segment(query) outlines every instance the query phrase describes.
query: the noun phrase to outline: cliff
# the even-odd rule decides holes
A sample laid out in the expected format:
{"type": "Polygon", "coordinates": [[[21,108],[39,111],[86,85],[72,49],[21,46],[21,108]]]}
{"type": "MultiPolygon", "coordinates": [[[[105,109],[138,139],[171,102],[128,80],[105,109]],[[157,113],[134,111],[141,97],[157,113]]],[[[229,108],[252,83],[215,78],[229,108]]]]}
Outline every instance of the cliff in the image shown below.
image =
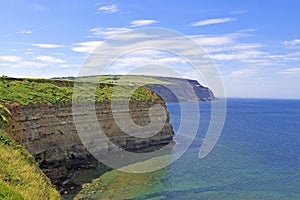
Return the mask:
{"type": "MultiPolygon", "coordinates": [[[[71,104],[73,83],[72,81],[58,80],[32,79],[21,79],[2,77],[0,80],[0,99],[4,102],[11,112],[14,122],[10,133],[10,137],[22,144],[25,148],[35,159],[46,174],[52,181],[56,185],[61,186],[72,170],[79,168],[94,167],[101,164],[88,152],[82,143],[78,134],[74,123],[71,104]]],[[[110,98],[114,85],[104,84],[99,84],[97,88],[95,99],[89,99],[95,101],[96,115],[100,125],[107,137],[111,141],[116,145],[126,150],[135,152],[148,151],[159,148],[172,142],[174,133],[168,116],[165,124],[161,131],[149,138],[137,138],[127,135],[118,127],[113,118],[110,103],[110,98]]],[[[130,115],[133,121],[140,126],[144,126],[150,123],[149,108],[155,104],[160,104],[162,109],[167,113],[165,102],[156,93],[145,87],[141,87],[134,93],[130,103],[130,115]]],[[[162,118],[159,111],[154,111],[154,118],[162,118]]],[[[85,111],[85,102],[82,102],[77,105],[85,111]]],[[[122,93],[120,96],[118,103],[123,104],[122,93]]],[[[83,115],[88,116],[94,114],[89,112],[83,112],[83,115]]],[[[110,152],[110,146],[101,146],[110,152]]],[[[81,90],[88,90],[88,88],[83,84],[81,90]]],[[[81,98],[86,99],[83,97],[78,97],[79,103],[81,98]]]]}
{"type": "MultiPolygon", "coordinates": [[[[19,138],[21,138],[21,142],[25,147],[36,159],[40,163],[57,165],[63,162],[78,164],[83,163],[91,157],[90,153],[84,147],[78,135],[73,119],[71,104],[61,104],[59,103],[51,105],[37,104],[22,106],[15,103],[9,106],[16,123],[13,134],[19,138]]],[[[149,149],[154,147],[158,148],[172,142],[173,132],[172,127],[169,122],[169,117],[163,129],[158,133],[150,138],[142,139],[132,137],[126,134],[118,127],[113,118],[109,102],[98,102],[96,105],[96,113],[101,127],[110,141],[120,147],[129,151],[137,151],[149,149]]],[[[130,110],[133,121],[142,126],[149,123],[150,119],[147,113],[149,109],[155,102],[133,102],[130,110]]],[[[85,112],[84,115],[91,115],[94,113],[85,112]]],[[[162,100],[161,105],[166,109],[162,100]]],[[[82,110],[86,106],[83,103],[82,110]]],[[[162,116],[157,114],[157,118],[162,116]]]]}

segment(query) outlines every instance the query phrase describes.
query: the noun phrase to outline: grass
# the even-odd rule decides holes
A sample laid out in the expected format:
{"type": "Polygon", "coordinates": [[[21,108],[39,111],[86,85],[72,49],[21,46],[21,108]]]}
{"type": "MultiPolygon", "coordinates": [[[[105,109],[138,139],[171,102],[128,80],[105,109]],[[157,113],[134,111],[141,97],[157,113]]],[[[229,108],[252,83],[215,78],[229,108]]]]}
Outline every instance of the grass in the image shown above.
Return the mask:
{"type": "Polygon", "coordinates": [[[42,199],[46,199],[53,200],[60,199],[60,195],[52,186],[50,181],[42,172],[39,168],[33,157],[21,146],[10,140],[2,129],[0,129],[0,195],[0,199],[13,200],[26,199],[31,200],[42,199]]]}
{"type": "Polygon", "coordinates": [[[0,182],[0,199],[3,200],[23,200],[24,198],[20,193],[11,187],[7,185],[4,182],[0,182]]]}
{"type": "MultiPolygon", "coordinates": [[[[78,77],[77,80],[82,81],[89,81],[93,82],[98,81],[101,83],[110,84],[121,84],[126,85],[130,84],[139,85],[153,84],[166,85],[181,85],[183,81],[185,84],[188,79],[187,79],[171,77],[155,76],[137,75],[96,75],[92,76],[84,76],[78,77]]],[[[55,78],[52,79],[56,80],[75,80],[76,78],[74,77],[59,77],[55,78]]]]}
{"type": "MultiPolygon", "coordinates": [[[[104,101],[108,101],[111,99],[113,91],[116,87],[116,85],[104,83],[98,83],[97,86],[91,84],[86,82],[77,85],[79,86],[75,88],[77,88],[78,94],[73,96],[73,91],[74,81],[72,80],[61,80],[45,79],[13,78],[1,76],[0,79],[0,103],[2,102],[6,104],[17,102],[24,105],[39,103],[47,104],[60,103],[72,102],[72,98],[74,97],[75,100],[82,100],[87,101],[89,100],[101,102],[104,101]]],[[[119,100],[122,100],[128,93],[128,89],[133,89],[135,90],[131,98],[132,100],[143,101],[143,100],[150,101],[154,101],[162,99],[158,95],[149,89],[143,86],[139,87],[131,85],[121,85],[116,95],[119,100]]]]}
{"type": "Polygon", "coordinates": [[[152,76],[132,75],[125,75],[127,76],[119,75],[104,75],[102,76],[93,76],[79,77],[78,80],[87,81],[87,80],[94,81],[98,81],[98,79],[100,83],[111,84],[124,84],[122,85],[131,84],[137,85],[152,84],[160,84],[164,85],[172,83],[166,80],[162,81],[160,80],[156,77],[152,76]]]}

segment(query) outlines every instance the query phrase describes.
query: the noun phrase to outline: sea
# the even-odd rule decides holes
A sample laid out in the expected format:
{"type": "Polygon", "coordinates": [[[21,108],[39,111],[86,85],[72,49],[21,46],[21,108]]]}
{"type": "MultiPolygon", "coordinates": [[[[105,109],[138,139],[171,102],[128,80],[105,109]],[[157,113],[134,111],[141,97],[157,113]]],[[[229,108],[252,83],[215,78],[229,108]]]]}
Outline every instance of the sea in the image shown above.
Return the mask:
{"type": "MultiPolygon", "coordinates": [[[[180,158],[170,165],[160,170],[142,174],[136,174],[121,172],[117,170],[110,170],[82,185],[82,190],[73,198],[78,199],[94,199],[161,200],[193,200],[202,199],[259,200],[300,200],[300,100],[251,99],[241,99],[229,98],[227,102],[227,109],[225,123],[220,138],[211,152],[204,158],[200,159],[198,155],[209,124],[211,112],[211,106],[209,102],[199,102],[201,121],[196,137],[190,147],[180,158]]],[[[175,131],[175,140],[181,116],[179,103],[167,103],[167,107],[170,114],[171,123],[175,131]]],[[[79,180],[91,173],[96,173],[91,171],[79,174],[74,178],[79,180]]],[[[198,113],[191,109],[188,114],[191,119],[198,113]]],[[[185,103],[191,105],[196,103],[185,103]]]]}

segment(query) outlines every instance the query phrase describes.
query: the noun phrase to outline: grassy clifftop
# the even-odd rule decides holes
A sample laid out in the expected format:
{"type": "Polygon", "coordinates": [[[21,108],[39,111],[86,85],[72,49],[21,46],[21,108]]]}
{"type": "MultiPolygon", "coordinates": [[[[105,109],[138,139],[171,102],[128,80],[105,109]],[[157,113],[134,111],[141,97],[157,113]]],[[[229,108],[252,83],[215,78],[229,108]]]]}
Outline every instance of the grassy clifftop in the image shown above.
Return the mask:
{"type": "MultiPolygon", "coordinates": [[[[43,103],[47,104],[72,102],[72,100],[74,81],[72,80],[63,80],[41,79],[14,78],[6,77],[0,77],[0,101],[7,103],[17,102],[23,105],[27,105],[31,103],[43,103]]],[[[99,83],[95,93],[92,93],[92,86],[88,86],[88,83],[84,83],[78,87],[80,91],[83,91],[79,95],[74,98],[85,100],[106,101],[111,99],[112,94],[113,90],[116,85],[104,83],[99,83]],[[95,99],[90,99],[92,97],[95,99]]],[[[149,89],[144,87],[138,87],[133,94],[132,99],[139,101],[153,101],[161,99],[158,95],[149,89]]],[[[135,87],[128,85],[123,85],[119,87],[124,87],[124,90],[119,90],[122,91],[117,94],[119,99],[122,99],[122,97],[126,96],[126,92],[125,87],[135,87]]]]}
{"type": "Polygon", "coordinates": [[[107,84],[130,85],[143,85],[148,88],[154,91],[159,95],[167,102],[175,102],[179,101],[184,102],[210,101],[216,100],[213,91],[207,87],[201,84],[196,80],[174,77],[153,76],[135,75],[104,75],[100,76],[94,75],[96,76],[83,76],[75,78],[76,77],[67,77],[53,78],[59,80],[74,80],[76,79],[80,81],[99,81],[100,83],[107,84]],[[176,97],[174,92],[172,91],[176,91],[176,97]]]}

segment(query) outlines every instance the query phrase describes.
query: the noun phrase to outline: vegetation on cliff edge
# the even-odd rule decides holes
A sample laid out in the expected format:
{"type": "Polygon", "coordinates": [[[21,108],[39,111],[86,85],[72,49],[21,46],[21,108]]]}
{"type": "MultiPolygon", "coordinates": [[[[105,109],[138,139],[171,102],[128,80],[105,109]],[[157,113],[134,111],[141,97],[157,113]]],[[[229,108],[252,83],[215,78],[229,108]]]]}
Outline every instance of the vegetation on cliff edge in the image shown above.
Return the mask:
{"type": "MultiPolygon", "coordinates": [[[[7,104],[8,103],[17,102],[23,105],[38,103],[50,104],[57,103],[61,103],[72,102],[74,81],[70,80],[59,80],[45,79],[13,78],[2,76],[0,79],[0,101],[7,104]]],[[[77,84],[79,91],[79,95],[73,97],[76,99],[81,100],[89,100],[101,102],[110,100],[114,89],[117,85],[102,83],[98,84],[95,91],[95,85],[86,82],[81,84],[77,84]]],[[[143,101],[153,101],[162,99],[158,95],[151,90],[145,87],[138,87],[134,92],[131,98],[132,100],[143,101]]],[[[129,85],[121,85],[122,90],[118,90],[118,93],[116,93],[118,99],[122,100],[128,93],[128,89],[136,88],[135,86],[129,85]]]]}
{"type": "Polygon", "coordinates": [[[22,199],[33,199],[31,200],[40,199],[60,199],[60,195],[52,186],[50,181],[43,173],[39,168],[33,157],[20,145],[16,144],[7,137],[3,130],[0,129],[0,152],[1,150],[0,159],[0,199],[9,199],[13,200],[22,199]]]}
{"type": "Polygon", "coordinates": [[[53,200],[60,199],[60,195],[52,186],[50,181],[43,173],[39,168],[33,157],[21,146],[11,140],[7,135],[4,128],[9,129],[8,118],[10,115],[9,110],[0,104],[0,125],[1,123],[0,132],[0,195],[0,199],[11,200],[19,200],[26,199],[30,200],[41,199],[46,199],[53,200]]]}

